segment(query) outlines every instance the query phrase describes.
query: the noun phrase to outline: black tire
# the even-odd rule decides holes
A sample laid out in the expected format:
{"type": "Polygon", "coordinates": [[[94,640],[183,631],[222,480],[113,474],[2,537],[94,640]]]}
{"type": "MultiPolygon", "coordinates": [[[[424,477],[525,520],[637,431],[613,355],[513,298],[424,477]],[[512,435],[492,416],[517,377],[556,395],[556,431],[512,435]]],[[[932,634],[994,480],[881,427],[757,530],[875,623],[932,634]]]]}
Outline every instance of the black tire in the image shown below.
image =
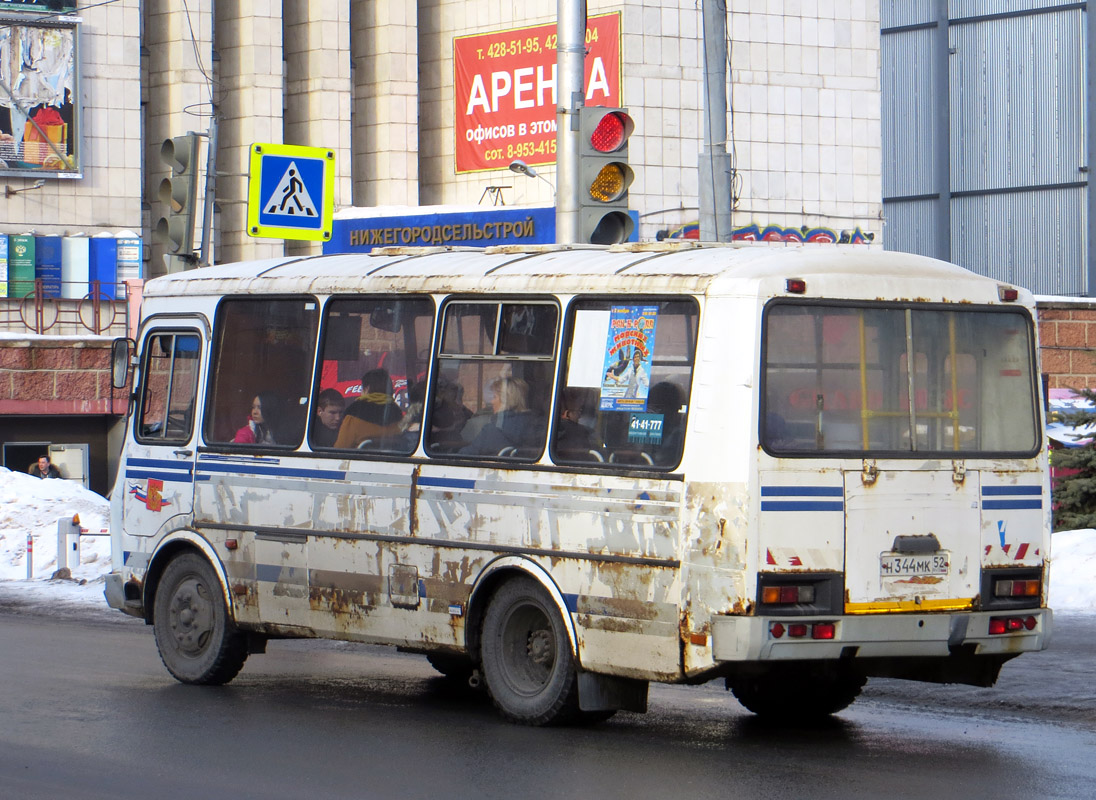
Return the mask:
{"type": "Polygon", "coordinates": [[[465,657],[443,653],[429,653],[426,658],[433,668],[447,679],[465,686],[472,676],[474,671],[474,666],[471,660],[465,657]]]}
{"type": "Polygon", "coordinates": [[[516,723],[539,726],[579,721],[583,718],[578,709],[577,675],[568,635],[560,616],[544,589],[531,578],[522,577],[508,580],[498,589],[488,605],[483,625],[481,651],[484,679],[493,702],[504,717],[516,723]]]}
{"type": "Polygon", "coordinates": [[[220,583],[212,567],[204,557],[194,553],[186,553],[172,559],[165,570],[156,589],[154,611],[154,633],[160,656],[166,668],[180,682],[191,684],[220,685],[231,681],[239,672],[248,656],[246,637],[236,629],[228,614],[220,583]]]}
{"type": "Polygon", "coordinates": [[[831,669],[809,670],[792,670],[788,669],[745,678],[728,679],[727,684],[738,701],[749,710],[763,718],[783,722],[804,722],[815,721],[845,709],[855,701],[866,681],[865,677],[846,671],[831,669]]]}

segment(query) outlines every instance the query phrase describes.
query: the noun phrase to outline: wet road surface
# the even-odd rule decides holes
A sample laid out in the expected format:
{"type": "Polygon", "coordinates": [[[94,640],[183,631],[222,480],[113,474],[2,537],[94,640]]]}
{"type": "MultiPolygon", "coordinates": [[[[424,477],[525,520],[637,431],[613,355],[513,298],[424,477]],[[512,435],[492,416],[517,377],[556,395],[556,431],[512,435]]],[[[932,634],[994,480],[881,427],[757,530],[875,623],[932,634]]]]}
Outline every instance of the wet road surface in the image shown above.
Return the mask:
{"type": "Polygon", "coordinates": [[[502,722],[484,697],[439,679],[423,658],[386,649],[329,642],[272,642],[266,655],[252,657],[238,678],[227,687],[187,687],[173,681],[158,660],[150,628],[117,614],[66,620],[0,609],[0,798],[232,797],[237,798],[363,797],[402,798],[1085,798],[1096,796],[1096,657],[1096,617],[1060,617],[1052,649],[1007,664],[997,688],[988,690],[890,681],[871,681],[860,701],[831,721],[813,728],[773,729],[752,718],[717,681],[700,687],[652,686],[648,715],[621,714],[590,729],[528,729],[502,722]]]}

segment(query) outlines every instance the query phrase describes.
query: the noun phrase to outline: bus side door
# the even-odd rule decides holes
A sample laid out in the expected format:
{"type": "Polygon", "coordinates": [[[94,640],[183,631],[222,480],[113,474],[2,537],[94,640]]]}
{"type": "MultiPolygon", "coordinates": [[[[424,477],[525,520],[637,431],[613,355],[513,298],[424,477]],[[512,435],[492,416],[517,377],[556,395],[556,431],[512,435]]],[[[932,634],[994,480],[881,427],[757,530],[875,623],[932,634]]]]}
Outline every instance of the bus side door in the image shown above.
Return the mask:
{"type": "Polygon", "coordinates": [[[149,326],[142,344],[138,396],[132,427],[121,467],[124,471],[123,530],[128,535],[145,538],[190,524],[193,508],[194,458],[197,442],[196,426],[201,358],[206,345],[205,326],[198,321],[188,324],[172,319],[169,327],[149,326]]]}

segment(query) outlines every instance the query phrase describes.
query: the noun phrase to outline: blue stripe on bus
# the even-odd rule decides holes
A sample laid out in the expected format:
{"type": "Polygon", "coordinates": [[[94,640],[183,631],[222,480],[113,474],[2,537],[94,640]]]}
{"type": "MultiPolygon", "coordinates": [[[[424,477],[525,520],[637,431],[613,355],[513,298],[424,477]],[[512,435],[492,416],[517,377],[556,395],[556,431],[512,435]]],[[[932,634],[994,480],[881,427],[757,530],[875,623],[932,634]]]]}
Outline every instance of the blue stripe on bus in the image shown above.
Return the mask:
{"type": "Polygon", "coordinates": [[[835,487],[823,486],[761,486],[761,496],[774,496],[791,497],[795,496],[810,497],[838,497],[843,496],[843,488],[839,486],[835,487]]]}
{"type": "Polygon", "coordinates": [[[170,469],[190,472],[192,468],[192,463],[185,461],[166,459],[156,459],[128,458],[126,462],[127,467],[146,467],[164,469],[170,469]]]}
{"type": "Polygon", "coordinates": [[[1038,485],[1025,485],[1021,486],[982,486],[982,496],[1021,495],[1041,495],[1042,491],[1042,487],[1038,485]]]}
{"type": "Polygon", "coordinates": [[[1041,499],[1028,500],[1022,499],[1014,500],[987,500],[982,502],[982,508],[986,510],[1002,510],[1025,509],[1041,509],[1043,504],[1041,499]]]}
{"type": "Polygon", "coordinates": [[[420,477],[417,482],[418,487],[450,488],[459,489],[475,489],[475,480],[469,479],[441,478],[442,477],[420,477]]]}
{"type": "MultiPolygon", "coordinates": [[[[309,478],[336,480],[346,480],[346,471],[291,468],[285,467],[272,467],[237,463],[215,464],[203,462],[198,465],[199,472],[211,472],[228,473],[240,475],[262,475],[282,477],[309,478]]],[[[199,480],[204,476],[199,475],[199,480]]]]}
{"type": "Polygon", "coordinates": [[[148,470],[132,470],[126,469],[125,478],[142,479],[159,479],[168,482],[193,483],[193,478],[190,473],[172,472],[167,473],[163,472],[156,472],[148,470]]]}
{"type": "Polygon", "coordinates": [[[844,501],[761,501],[761,511],[780,511],[784,512],[807,511],[844,511],[844,501]]]}

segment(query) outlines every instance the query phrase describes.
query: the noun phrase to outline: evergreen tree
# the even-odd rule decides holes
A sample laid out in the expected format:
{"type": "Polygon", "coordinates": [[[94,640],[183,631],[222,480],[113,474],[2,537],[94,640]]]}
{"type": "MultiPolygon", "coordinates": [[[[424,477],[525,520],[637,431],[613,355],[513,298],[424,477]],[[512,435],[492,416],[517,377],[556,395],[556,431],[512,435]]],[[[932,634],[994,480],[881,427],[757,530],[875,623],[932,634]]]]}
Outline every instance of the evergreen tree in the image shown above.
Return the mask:
{"type": "MultiPolygon", "coordinates": [[[[1064,442],[1069,446],[1052,451],[1051,460],[1057,476],[1053,481],[1053,530],[1091,528],[1096,528],[1096,441],[1088,441],[1080,446],[1072,446],[1075,442],[1064,442]]],[[[1083,441],[1089,438],[1096,438],[1096,389],[1077,389],[1075,394],[1088,400],[1090,407],[1060,414],[1061,421],[1080,430],[1088,429],[1088,436],[1073,438],[1083,441]]]]}

